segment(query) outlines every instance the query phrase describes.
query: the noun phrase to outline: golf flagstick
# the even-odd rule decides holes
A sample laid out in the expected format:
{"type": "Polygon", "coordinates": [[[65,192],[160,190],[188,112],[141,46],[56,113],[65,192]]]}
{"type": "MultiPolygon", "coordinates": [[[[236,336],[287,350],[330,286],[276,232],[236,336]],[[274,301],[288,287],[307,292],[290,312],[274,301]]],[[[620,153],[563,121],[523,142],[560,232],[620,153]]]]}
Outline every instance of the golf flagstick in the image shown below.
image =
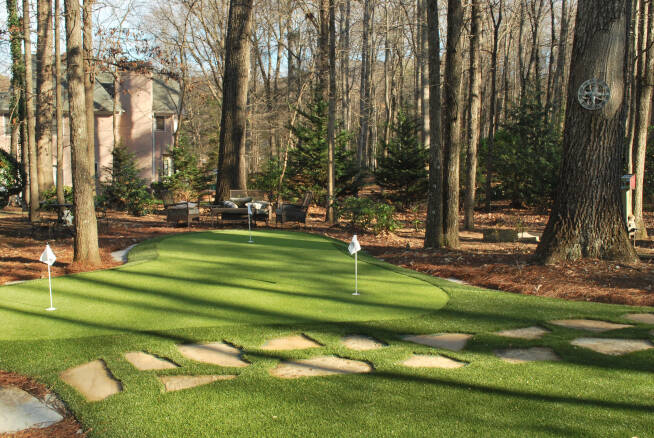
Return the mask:
{"type": "Polygon", "coordinates": [[[357,235],[355,234],[352,239],[348,247],[348,250],[351,255],[353,254],[355,259],[355,292],[351,295],[360,295],[358,292],[358,261],[357,254],[361,248],[357,238],[357,235]]]}
{"type": "Polygon", "coordinates": [[[46,248],[41,255],[39,260],[44,263],[48,265],[49,290],[50,302],[50,307],[45,310],[49,311],[53,311],[57,309],[53,305],[53,300],[51,280],[51,265],[56,261],[56,257],[48,244],[46,244],[46,248]]]}
{"type": "Polygon", "coordinates": [[[248,221],[249,235],[249,239],[248,243],[254,243],[253,239],[252,241],[251,224],[251,217],[252,213],[251,204],[249,204],[247,205],[248,213],[248,221]]]}

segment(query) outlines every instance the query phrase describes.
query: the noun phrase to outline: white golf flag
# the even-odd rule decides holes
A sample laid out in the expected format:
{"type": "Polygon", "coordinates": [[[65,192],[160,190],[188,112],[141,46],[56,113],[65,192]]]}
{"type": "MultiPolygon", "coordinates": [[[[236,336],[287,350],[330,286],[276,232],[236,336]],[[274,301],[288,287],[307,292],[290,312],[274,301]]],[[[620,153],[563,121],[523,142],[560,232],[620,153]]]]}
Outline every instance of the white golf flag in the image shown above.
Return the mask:
{"type": "Polygon", "coordinates": [[[45,249],[41,255],[40,257],[40,261],[50,266],[51,266],[55,263],[56,259],[55,255],[48,244],[47,244],[45,249]]]}
{"type": "Polygon", "coordinates": [[[252,205],[253,204],[249,203],[247,204],[248,214],[248,215],[252,216],[252,205]]]}
{"type": "Polygon", "coordinates": [[[359,243],[357,239],[357,235],[353,235],[353,237],[348,247],[348,250],[351,255],[353,255],[359,251],[361,250],[360,244],[359,243]]]}

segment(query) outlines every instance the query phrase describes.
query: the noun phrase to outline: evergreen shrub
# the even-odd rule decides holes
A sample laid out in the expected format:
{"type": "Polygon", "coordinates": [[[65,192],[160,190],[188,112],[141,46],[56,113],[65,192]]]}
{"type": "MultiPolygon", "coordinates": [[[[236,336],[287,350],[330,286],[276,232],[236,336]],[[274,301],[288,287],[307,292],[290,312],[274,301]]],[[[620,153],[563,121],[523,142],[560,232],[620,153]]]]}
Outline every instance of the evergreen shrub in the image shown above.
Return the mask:
{"type": "Polygon", "coordinates": [[[353,230],[360,229],[374,232],[376,234],[395,231],[399,225],[394,219],[393,216],[395,209],[392,205],[375,201],[369,198],[360,198],[351,196],[344,199],[336,204],[336,212],[338,216],[343,218],[350,222],[350,225],[353,230]]]}
{"type": "Polygon", "coordinates": [[[112,152],[112,166],[108,166],[104,168],[105,173],[107,176],[106,181],[102,183],[102,194],[99,198],[99,203],[116,210],[127,211],[134,216],[141,216],[150,213],[154,204],[153,199],[146,186],[146,181],[140,178],[135,162],[135,156],[124,145],[118,144],[112,152]]]}
{"type": "Polygon", "coordinates": [[[11,196],[20,193],[24,186],[26,180],[24,171],[21,165],[8,153],[0,148],[0,208],[5,207],[8,203],[11,196]]]}

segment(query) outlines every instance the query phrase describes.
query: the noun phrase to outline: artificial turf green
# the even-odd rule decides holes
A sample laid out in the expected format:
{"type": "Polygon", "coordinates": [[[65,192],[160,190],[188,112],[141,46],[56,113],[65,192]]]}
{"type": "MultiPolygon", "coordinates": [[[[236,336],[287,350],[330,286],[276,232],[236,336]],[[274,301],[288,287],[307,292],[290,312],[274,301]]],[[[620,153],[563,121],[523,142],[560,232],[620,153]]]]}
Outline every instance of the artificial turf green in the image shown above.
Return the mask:
{"type": "Polygon", "coordinates": [[[353,297],[353,262],[342,243],[305,233],[262,231],[254,233],[255,244],[247,244],[247,231],[182,234],[141,244],[130,253],[130,263],[118,269],[57,278],[53,282],[56,312],[47,312],[47,281],[34,281],[0,288],[0,367],[30,375],[54,388],[94,437],[299,436],[623,436],[654,437],[654,349],[621,356],[607,356],[570,345],[572,339],[583,336],[652,339],[652,326],[642,325],[597,335],[547,324],[552,319],[589,318],[634,324],[622,317],[629,312],[650,312],[654,309],[546,299],[477,289],[397,268],[362,254],[359,259],[359,297],[353,297]],[[370,362],[375,368],[372,374],[319,377],[285,380],[271,377],[268,371],[283,359],[319,356],[333,355],[370,362]],[[87,403],[76,391],[59,380],[60,371],[99,358],[105,360],[109,369],[122,383],[125,391],[96,403],[87,403]],[[242,348],[250,366],[243,369],[224,368],[186,360],[175,347],[176,343],[227,341],[242,348]],[[403,334],[461,332],[475,335],[462,352],[450,352],[400,341],[403,334]],[[238,373],[237,379],[165,394],[156,375],[238,373]],[[498,359],[492,351],[511,347],[550,346],[562,359],[556,362],[509,364],[498,359]],[[301,332],[323,344],[323,348],[299,351],[273,352],[259,349],[265,340],[301,332]],[[174,370],[139,372],[122,357],[125,352],[143,350],[168,358],[182,366],[174,370]],[[398,364],[415,353],[444,355],[469,364],[457,370],[407,368],[398,364]],[[361,352],[349,350],[339,343],[342,335],[366,334],[388,343],[383,349],[361,352]],[[539,340],[530,341],[498,337],[497,330],[539,325],[552,331],[539,340]]]}

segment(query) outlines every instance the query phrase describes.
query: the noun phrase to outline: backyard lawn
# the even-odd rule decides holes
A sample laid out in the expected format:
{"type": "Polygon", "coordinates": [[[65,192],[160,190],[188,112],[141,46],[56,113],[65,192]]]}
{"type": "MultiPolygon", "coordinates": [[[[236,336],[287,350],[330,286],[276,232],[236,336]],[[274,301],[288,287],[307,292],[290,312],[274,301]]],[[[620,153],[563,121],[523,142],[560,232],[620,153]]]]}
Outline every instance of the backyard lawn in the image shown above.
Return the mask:
{"type": "Polygon", "coordinates": [[[315,235],[285,231],[255,231],[250,245],[247,230],[183,233],[142,243],[131,251],[128,264],[119,268],[55,278],[53,284],[55,312],[45,312],[49,304],[47,279],[0,287],[0,369],[26,374],[52,387],[92,437],[339,436],[561,436],[654,437],[654,348],[618,355],[604,354],[571,344],[577,338],[640,339],[642,346],[654,340],[654,324],[636,322],[624,315],[653,313],[654,308],[565,301],[485,290],[408,271],[359,253],[359,296],[354,296],[354,262],[343,243],[315,235]],[[270,373],[282,362],[330,355],[371,365],[370,373],[280,379],[270,373]],[[123,391],[92,403],[61,378],[62,371],[101,359],[123,391]],[[178,345],[223,342],[238,349],[247,365],[222,367],[187,358],[178,345]],[[236,375],[232,378],[168,393],[159,376],[236,375]],[[471,335],[461,350],[412,343],[406,336],[444,333],[471,335]],[[554,360],[510,363],[497,356],[497,351],[541,347],[556,356],[554,360]],[[124,358],[127,352],[146,352],[180,366],[171,369],[140,371],[124,358]],[[268,340],[301,334],[321,345],[301,350],[277,350],[261,348],[268,340]],[[563,327],[550,320],[589,319],[629,325],[601,332],[563,327]],[[406,367],[403,362],[415,355],[437,356],[455,361],[460,368],[406,367]],[[353,350],[341,342],[348,335],[364,335],[383,344],[379,349],[353,350]],[[545,330],[538,340],[499,336],[498,331],[535,326],[545,330]]]}

